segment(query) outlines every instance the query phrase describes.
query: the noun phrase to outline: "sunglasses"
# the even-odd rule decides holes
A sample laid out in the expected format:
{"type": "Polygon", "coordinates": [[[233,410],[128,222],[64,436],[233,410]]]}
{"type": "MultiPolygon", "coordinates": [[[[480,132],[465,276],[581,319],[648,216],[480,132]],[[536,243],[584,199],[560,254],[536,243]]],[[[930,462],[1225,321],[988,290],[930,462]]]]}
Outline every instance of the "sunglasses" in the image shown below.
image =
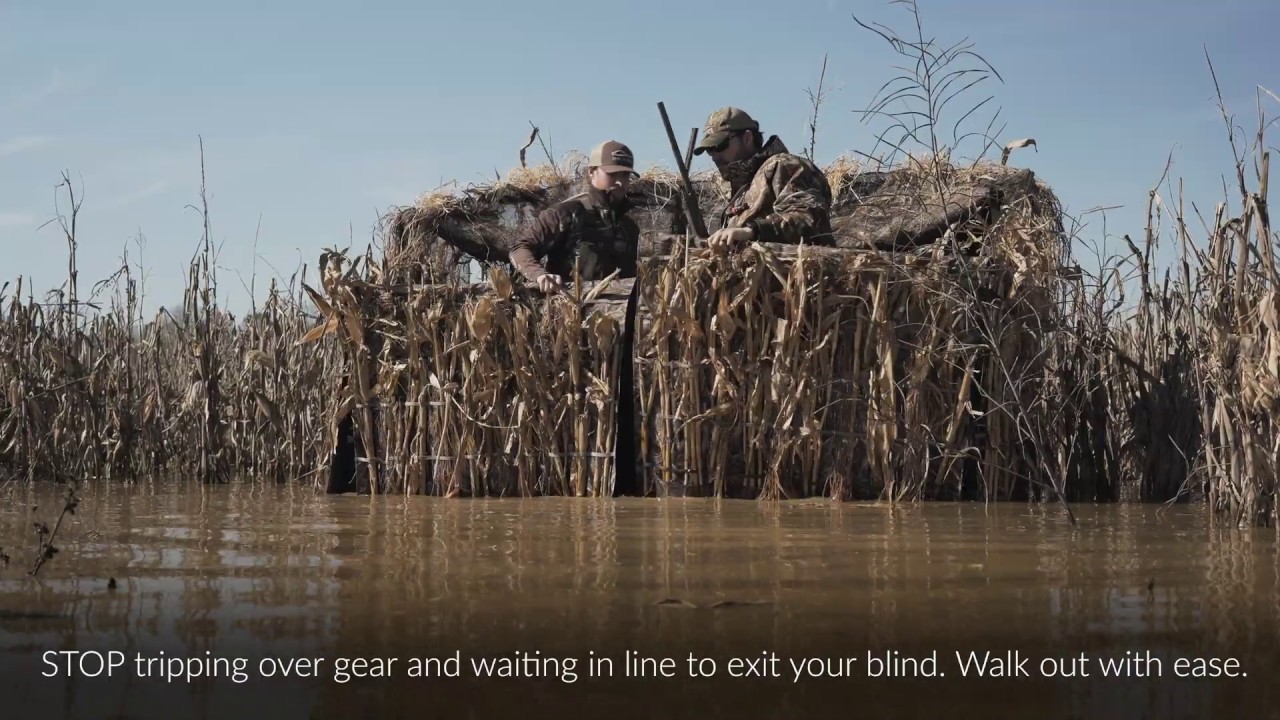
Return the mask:
{"type": "Polygon", "coordinates": [[[741,132],[735,132],[726,137],[723,141],[714,146],[707,148],[708,152],[716,153],[720,153],[724,152],[734,139],[741,135],[741,132]]]}

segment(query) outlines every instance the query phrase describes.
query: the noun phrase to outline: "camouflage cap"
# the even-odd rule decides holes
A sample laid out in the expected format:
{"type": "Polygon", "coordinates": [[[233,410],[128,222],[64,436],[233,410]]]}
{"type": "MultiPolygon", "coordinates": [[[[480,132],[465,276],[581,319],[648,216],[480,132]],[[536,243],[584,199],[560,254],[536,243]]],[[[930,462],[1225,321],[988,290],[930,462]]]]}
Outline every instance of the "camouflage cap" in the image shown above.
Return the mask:
{"type": "Polygon", "coordinates": [[[731,107],[724,107],[713,112],[708,118],[705,125],[702,138],[694,150],[695,154],[700,154],[718,145],[736,132],[748,130],[759,131],[759,124],[747,113],[739,108],[731,107]]]}
{"type": "Polygon", "coordinates": [[[611,140],[602,143],[594,148],[590,155],[588,166],[593,167],[599,167],[608,173],[621,172],[630,172],[638,175],[634,169],[634,156],[631,150],[625,145],[619,142],[611,140]]]}

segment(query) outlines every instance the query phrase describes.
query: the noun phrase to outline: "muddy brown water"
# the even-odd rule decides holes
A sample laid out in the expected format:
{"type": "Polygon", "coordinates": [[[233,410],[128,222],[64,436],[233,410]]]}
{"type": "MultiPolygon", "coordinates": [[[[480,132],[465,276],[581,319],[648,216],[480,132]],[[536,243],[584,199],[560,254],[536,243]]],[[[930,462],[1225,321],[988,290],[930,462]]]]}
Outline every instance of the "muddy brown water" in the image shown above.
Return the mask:
{"type": "Polygon", "coordinates": [[[1028,717],[1065,718],[1280,717],[1273,674],[1280,665],[1280,588],[1275,531],[1213,528],[1201,506],[1075,506],[1076,528],[1054,506],[945,504],[896,507],[804,501],[763,504],[748,501],[523,499],[471,500],[317,495],[311,488],[242,483],[212,488],[183,483],[89,486],[53,542],[61,551],[32,580],[36,520],[52,526],[61,505],[58,487],[13,485],[0,489],[0,546],[11,562],[0,570],[0,706],[3,717],[132,718],[560,717],[606,713],[611,717],[1028,717]],[[965,676],[955,653],[1014,653],[1029,677],[965,676]],[[1158,677],[1104,677],[1102,664],[1130,654],[1160,660],[1158,677]],[[522,658],[519,677],[476,678],[475,661],[522,658]],[[1237,677],[1186,677],[1205,663],[1237,677]],[[97,678],[100,656],[126,662],[97,678]],[[916,677],[873,676],[887,657],[891,673],[916,677]],[[409,676],[423,663],[431,677],[409,676]]]}

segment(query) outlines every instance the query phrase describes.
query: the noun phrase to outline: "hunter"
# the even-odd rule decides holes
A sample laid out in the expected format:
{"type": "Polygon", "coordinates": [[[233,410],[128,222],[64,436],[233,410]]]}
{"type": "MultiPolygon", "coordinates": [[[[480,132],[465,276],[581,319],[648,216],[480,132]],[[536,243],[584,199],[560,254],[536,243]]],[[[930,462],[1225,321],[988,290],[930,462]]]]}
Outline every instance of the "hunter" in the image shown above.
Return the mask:
{"type": "Polygon", "coordinates": [[[832,193],[824,173],[812,162],[789,152],[776,134],[765,140],[757,121],[744,111],[734,107],[724,107],[712,113],[706,123],[702,138],[695,149],[695,154],[708,153],[721,175],[730,185],[730,199],[721,216],[720,228],[710,235],[707,243],[712,247],[741,247],[750,242],[834,245],[830,219],[832,193]]]}
{"type": "Polygon", "coordinates": [[[636,222],[627,214],[630,207],[627,196],[632,176],[638,175],[634,169],[634,157],[627,145],[611,140],[598,145],[589,156],[587,189],[541,212],[532,226],[521,235],[510,252],[511,263],[544,293],[556,291],[573,277],[576,259],[582,281],[600,281],[617,270],[619,278],[635,278],[640,231],[636,222]],[[538,259],[546,257],[545,265],[538,259]]]}
{"type": "MultiPolygon", "coordinates": [[[[602,281],[616,271],[618,279],[633,279],[637,273],[640,227],[628,214],[630,207],[627,194],[633,176],[637,176],[633,153],[625,144],[610,140],[595,147],[588,160],[588,181],[586,190],[541,212],[531,227],[521,235],[509,254],[512,264],[544,293],[558,292],[574,276],[575,262],[582,282],[602,281]],[[545,265],[538,260],[546,257],[545,265]]],[[[614,495],[631,495],[641,491],[635,456],[638,441],[633,388],[634,376],[632,349],[638,295],[634,284],[628,300],[624,329],[621,340],[615,446],[616,468],[614,495]]]]}

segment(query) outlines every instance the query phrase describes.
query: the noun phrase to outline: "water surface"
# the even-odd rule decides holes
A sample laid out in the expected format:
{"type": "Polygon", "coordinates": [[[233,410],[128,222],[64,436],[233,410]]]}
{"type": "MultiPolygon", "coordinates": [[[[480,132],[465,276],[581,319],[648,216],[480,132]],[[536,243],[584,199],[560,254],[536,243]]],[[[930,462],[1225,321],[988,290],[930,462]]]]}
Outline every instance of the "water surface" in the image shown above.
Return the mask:
{"type": "Polygon", "coordinates": [[[744,501],[562,498],[479,500],[318,495],[309,488],[246,483],[214,488],[182,483],[90,486],[54,541],[61,551],[31,580],[26,573],[35,554],[34,521],[53,523],[60,508],[59,487],[12,485],[0,494],[0,546],[12,561],[0,574],[0,707],[44,717],[535,717],[604,712],[614,717],[919,717],[1280,717],[1270,672],[1280,665],[1280,589],[1275,531],[1214,529],[1198,506],[1074,506],[1075,528],[1056,506],[945,504],[897,507],[807,501],[766,504],[744,501]],[[117,650],[132,658],[244,658],[248,679],[170,680],[120,669],[112,679],[44,677],[46,650],[117,650]],[[469,676],[473,657],[518,657],[578,659],[571,675],[480,680],[469,676]],[[1016,650],[1029,659],[1030,678],[962,678],[954,653],[1016,650]],[[867,678],[868,651],[877,657],[937,658],[942,677],[867,678]],[[1237,657],[1246,678],[1171,678],[1175,658],[1185,656],[1237,657]],[[1164,678],[1102,678],[1096,660],[1146,652],[1162,660],[1164,678]],[[265,658],[325,658],[315,679],[262,679],[257,664],[265,658]],[[391,677],[334,680],[337,658],[396,658],[391,677]],[[626,652],[676,661],[674,678],[622,678],[626,652]],[[453,658],[458,652],[463,677],[406,678],[411,658],[453,658]],[[1073,659],[1083,653],[1093,665],[1090,678],[1039,678],[1042,657],[1073,659]],[[728,677],[729,659],[772,655],[781,678],[728,677]],[[823,668],[849,667],[852,677],[795,680],[789,659],[821,658],[823,668]],[[717,661],[714,678],[688,678],[689,653],[717,661]],[[613,679],[587,677],[590,654],[615,660],[613,679]]]}

